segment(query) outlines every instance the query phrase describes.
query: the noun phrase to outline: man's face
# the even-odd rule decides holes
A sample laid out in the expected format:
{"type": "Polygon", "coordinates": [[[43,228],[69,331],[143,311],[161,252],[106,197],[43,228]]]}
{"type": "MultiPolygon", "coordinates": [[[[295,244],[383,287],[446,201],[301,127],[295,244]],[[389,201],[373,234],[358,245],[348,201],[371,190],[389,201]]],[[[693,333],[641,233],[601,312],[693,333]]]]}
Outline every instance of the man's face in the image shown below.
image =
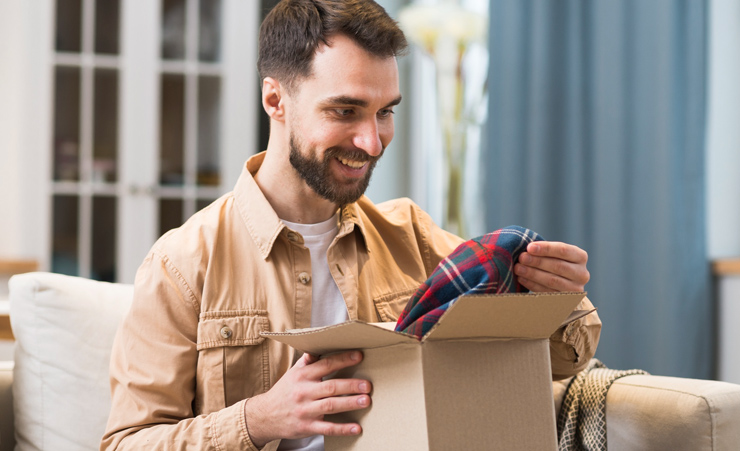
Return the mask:
{"type": "Polygon", "coordinates": [[[289,135],[290,163],[309,187],[320,196],[340,206],[355,201],[366,191],[374,167],[394,135],[393,108],[401,99],[398,86],[398,71],[395,58],[378,58],[364,51],[348,38],[338,34],[331,41],[331,47],[321,46],[314,59],[312,76],[296,83],[295,92],[290,96],[292,105],[287,123],[289,135]]]}
{"type": "Polygon", "coordinates": [[[291,132],[290,141],[290,163],[310,188],[322,197],[338,205],[343,205],[354,202],[360,198],[368,187],[374,167],[381,155],[373,157],[358,149],[343,149],[339,147],[332,147],[324,151],[323,157],[319,158],[316,149],[307,149],[300,142],[296,135],[291,132]],[[343,181],[335,179],[332,170],[332,161],[338,159],[344,164],[353,164],[357,166],[363,162],[362,169],[366,175],[343,181]]]}

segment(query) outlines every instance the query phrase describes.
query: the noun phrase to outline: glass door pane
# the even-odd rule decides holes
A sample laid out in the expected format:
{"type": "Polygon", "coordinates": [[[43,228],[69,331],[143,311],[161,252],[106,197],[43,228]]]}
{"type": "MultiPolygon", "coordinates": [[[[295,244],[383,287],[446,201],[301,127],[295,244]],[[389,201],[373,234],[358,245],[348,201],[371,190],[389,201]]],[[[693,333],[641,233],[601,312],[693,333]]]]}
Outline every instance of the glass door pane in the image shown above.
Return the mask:
{"type": "Polygon", "coordinates": [[[55,195],[53,199],[52,251],[51,268],[52,272],[70,275],[78,275],[79,269],[79,259],[78,250],[79,238],[78,234],[79,200],[77,196],[61,195],[55,195]]]}
{"type": "Polygon", "coordinates": [[[94,91],[94,141],[92,171],[92,182],[117,182],[118,106],[118,70],[98,69],[95,72],[94,91]]]}
{"type": "Polygon", "coordinates": [[[216,62],[220,60],[220,33],[222,25],[221,16],[221,0],[200,0],[199,29],[199,57],[200,61],[209,62],[216,62]]]}
{"type": "Polygon", "coordinates": [[[82,49],[82,0],[57,0],[56,5],[56,27],[55,50],[62,52],[80,52],[82,49]]]}
{"type": "Polygon", "coordinates": [[[116,249],[117,223],[117,198],[110,196],[97,196],[93,198],[92,215],[92,245],[91,268],[91,279],[113,282],[116,281],[116,249]]]}
{"type": "Polygon", "coordinates": [[[176,199],[160,199],[159,206],[159,234],[160,236],[172,229],[179,227],[183,222],[183,204],[182,200],[176,199]]]}
{"type": "Polygon", "coordinates": [[[79,67],[71,67],[57,66],[55,70],[55,79],[54,132],[53,157],[54,180],[61,181],[79,181],[80,116],[80,98],[81,72],[79,67]]]}
{"type": "Polygon", "coordinates": [[[175,74],[163,74],[161,85],[160,156],[160,184],[165,185],[182,185],[184,181],[184,142],[185,100],[185,79],[183,75],[175,74]]]}
{"type": "Polygon", "coordinates": [[[221,81],[219,77],[207,76],[200,76],[199,81],[198,104],[198,167],[197,180],[199,185],[208,186],[220,186],[219,150],[221,93],[221,81]]]}
{"type": "Polygon", "coordinates": [[[162,37],[161,48],[162,58],[166,60],[180,60],[185,59],[185,48],[186,8],[186,4],[185,0],[163,0],[162,21],[162,37]]]}
{"type": "Polygon", "coordinates": [[[120,4],[119,0],[97,0],[95,8],[95,53],[102,54],[110,54],[115,55],[119,53],[119,26],[120,4]]]}

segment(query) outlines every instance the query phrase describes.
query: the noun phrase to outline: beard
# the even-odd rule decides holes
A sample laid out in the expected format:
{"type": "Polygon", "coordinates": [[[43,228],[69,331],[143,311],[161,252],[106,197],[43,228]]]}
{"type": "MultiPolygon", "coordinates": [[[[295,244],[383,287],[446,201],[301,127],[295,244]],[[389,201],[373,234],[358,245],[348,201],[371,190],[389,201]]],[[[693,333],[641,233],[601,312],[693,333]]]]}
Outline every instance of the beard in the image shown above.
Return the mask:
{"type": "Polygon", "coordinates": [[[316,150],[311,148],[306,156],[300,147],[301,143],[292,132],[290,139],[290,154],[289,161],[299,175],[313,191],[323,198],[341,206],[355,202],[363,195],[369,184],[374,167],[384,151],[375,158],[358,149],[344,149],[337,147],[327,148],[321,160],[316,156],[316,150]],[[337,158],[357,161],[368,162],[369,166],[366,173],[362,178],[356,179],[339,180],[332,172],[330,166],[332,161],[337,158]]]}

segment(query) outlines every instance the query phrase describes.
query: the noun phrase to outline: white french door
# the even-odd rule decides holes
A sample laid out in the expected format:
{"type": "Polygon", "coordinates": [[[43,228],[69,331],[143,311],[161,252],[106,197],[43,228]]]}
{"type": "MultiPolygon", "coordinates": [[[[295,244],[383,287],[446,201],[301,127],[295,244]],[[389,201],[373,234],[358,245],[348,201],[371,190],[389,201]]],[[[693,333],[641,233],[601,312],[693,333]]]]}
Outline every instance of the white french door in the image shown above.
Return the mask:
{"type": "Polygon", "coordinates": [[[54,40],[51,61],[51,119],[50,245],[49,270],[108,281],[131,282],[142,259],[158,236],[183,222],[190,215],[233,187],[245,159],[257,150],[256,113],[257,94],[256,55],[259,2],[237,0],[48,0],[53,11],[54,40]]]}

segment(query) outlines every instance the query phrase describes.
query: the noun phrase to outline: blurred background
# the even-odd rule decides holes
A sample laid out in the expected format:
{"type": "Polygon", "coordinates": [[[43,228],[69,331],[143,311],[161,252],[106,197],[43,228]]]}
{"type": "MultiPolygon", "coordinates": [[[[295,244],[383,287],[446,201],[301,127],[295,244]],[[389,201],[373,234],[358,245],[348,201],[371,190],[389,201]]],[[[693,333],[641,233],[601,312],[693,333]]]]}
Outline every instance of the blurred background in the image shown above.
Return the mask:
{"type": "MultiPolygon", "coordinates": [[[[474,35],[471,16],[460,15],[459,23],[428,22],[440,33],[460,33],[467,46],[455,83],[460,83],[465,115],[448,119],[446,74],[442,43],[436,52],[417,44],[399,62],[404,100],[396,115],[396,136],[376,170],[367,194],[375,203],[401,196],[411,197],[439,223],[469,237],[514,223],[534,229],[550,240],[565,241],[587,249],[592,280],[586,287],[605,325],[597,356],[612,369],[642,368],[655,374],[740,381],[740,268],[740,54],[740,0],[490,0],[430,1],[379,0],[395,19],[413,6],[450,4],[483,19],[483,33],[474,35]],[[451,167],[460,167],[464,229],[450,219],[451,167]],[[449,153],[448,124],[461,125],[459,153],[449,153]]],[[[157,237],[232,188],[247,158],[266,147],[268,128],[259,100],[256,52],[259,23],[276,0],[3,0],[0,4],[0,268],[0,286],[11,272],[33,268],[115,282],[132,283],[138,266],[157,237]]],[[[403,27],[419,26],[425,16],[419,9],[403,27]]]]}

